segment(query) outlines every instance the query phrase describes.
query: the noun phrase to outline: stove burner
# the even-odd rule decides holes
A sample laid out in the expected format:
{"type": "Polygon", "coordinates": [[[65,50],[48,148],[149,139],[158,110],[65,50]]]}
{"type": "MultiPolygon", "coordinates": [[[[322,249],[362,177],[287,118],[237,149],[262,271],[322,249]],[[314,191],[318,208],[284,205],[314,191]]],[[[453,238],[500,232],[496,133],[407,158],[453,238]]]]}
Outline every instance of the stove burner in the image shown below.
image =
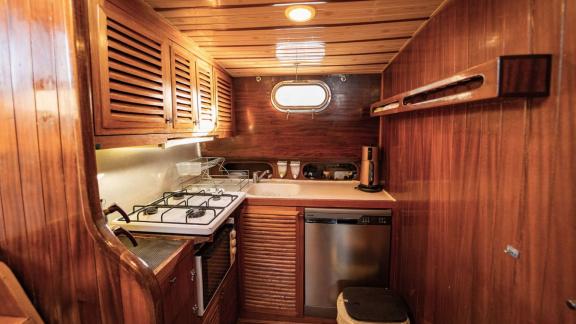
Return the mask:
{"type": "Polygon", "coordinates": [[[177,192],[173,194],[172,197],[175,200],[179,200],[183,199],[185,195],[184,192],[177,192]]]}
{"type": "Polygon", "coordinates": [[[221,199],[221,195],[215,195],[211,198],[213,199],[211,200],[218,201],[221,199]]]}
{"type": "Polygon", "coordinates": [[[186,211],[186,217],[190,219],[191,218],[198,218],[204,216],[206,212],[206,209],[204,208],[199,208],[197,209],[190,209],[186,211]]]}
{"type": "Polygon", "coordinates": [[[157,213],[158,212],[158,208],[155,206],[150,206],[145,208],[144,213],[146,215],[153,215],[157,213]]]}

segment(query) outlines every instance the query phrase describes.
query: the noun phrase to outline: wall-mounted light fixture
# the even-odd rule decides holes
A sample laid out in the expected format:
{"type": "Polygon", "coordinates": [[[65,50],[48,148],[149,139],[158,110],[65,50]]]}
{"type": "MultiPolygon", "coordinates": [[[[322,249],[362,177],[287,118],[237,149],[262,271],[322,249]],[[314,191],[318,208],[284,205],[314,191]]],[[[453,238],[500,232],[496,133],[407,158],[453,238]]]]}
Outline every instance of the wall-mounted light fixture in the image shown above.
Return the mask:
{"type": "Polygon", "coordinates": [[[165,149],[173,147],[178,146],[197,143],[212,141],[214,140],[214,137],[194,137],[192,138],[170,139],[165,142],[165,143],[161,144],[161,147],[165,149]]]}

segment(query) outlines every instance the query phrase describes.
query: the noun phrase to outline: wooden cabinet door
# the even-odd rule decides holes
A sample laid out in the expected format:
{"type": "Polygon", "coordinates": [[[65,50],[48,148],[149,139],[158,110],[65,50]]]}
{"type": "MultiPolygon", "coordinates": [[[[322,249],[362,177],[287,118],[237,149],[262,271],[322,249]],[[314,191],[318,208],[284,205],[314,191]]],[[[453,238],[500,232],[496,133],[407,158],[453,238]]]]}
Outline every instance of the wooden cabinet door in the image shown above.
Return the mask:
{"type": "Polygon", "coordinates": [[[179,131],[192,132],[197,122],[197,108],[196,85],[196,60],[193,54],[177,45],[171,45],[171,74],[172,96],[172,115],[173,127],[175,131],[179,131]]]}
{"type": "Polygon", "coordinates": [[[163,300],[164,319],[166,323],[180,323],[184,324],[190,322],[195,314],[193,309],[196,302],[195,273],[195,269],[194,254],[187,252],[174,267],[174,269],[160,279],[160,284],[163,300]]]}
{"type": "Polygon", "coordinates": [[[98,43],[94,47],[93,64],[98,83],[94,82],[97,87],[96,95],[100,99],[95,101],[95,107],[94,114],[96,135],[127,134],[136,134],[160,132],[167,132],[170,128],[167,123],[170,119],[171,112],[169,74],[169,50],[168,43],[163,39],[157,36],[135,20],[116,7],[109,5],[106,9],[98,8],[97,35],[98,43]]]}
{"type": "Polygon", "coordinates": [[[215,130],[217,115],[214,90],[215,90],[214,84],[215,86],[213,71],[211,65],[197,58],[196,63],[196,79],[198,103],[198,124],[196,130],[199,132],[204,132],[208,133],[215,130]]]}
{"type": "Polygon", "coordinates": [[[204,324],[221,324],[220,311],[220,300],[219,298],[215,298],[211,303],[210,307],[207,310],[203,315],[201,319],[201,323],[204,324]]]}
{"type": "Polygon", "coordinates": [[[234,118],[233,99],[232,80],[230,76],[224,72],[214,67],[214,75],[216,83],[216,100],[217,112],[216,131],[220,138],[231,137],[234,132],[234,118]]]}
{"type": "Polygon", "coordinates": [[[292,316],[302,315],[303,302],[302,271],[300,228],[299,222],[300,212],[299,208],[289,207],[247,206],[243,211],[240,221],[239,247],[241,286],[241,304],[244,311],[249,312],[263,313],[292,316]]]}
{"type": "Polygon", "coordinates": [[[236,323],[238,315],[238,290],[237,292],[238,278],[237,269],[236,265],[233,265],[222,284],[220,295],[220,317],[221,323],[236,323]]]}
{"type": "Polygon", "coordinates": [[[237,289],[238,281],[237,266],[233,265],[228,272],[216,292],[200,322],[204,324],[221,324],[236,323],[238,315],[238,293],[237,289]]]}

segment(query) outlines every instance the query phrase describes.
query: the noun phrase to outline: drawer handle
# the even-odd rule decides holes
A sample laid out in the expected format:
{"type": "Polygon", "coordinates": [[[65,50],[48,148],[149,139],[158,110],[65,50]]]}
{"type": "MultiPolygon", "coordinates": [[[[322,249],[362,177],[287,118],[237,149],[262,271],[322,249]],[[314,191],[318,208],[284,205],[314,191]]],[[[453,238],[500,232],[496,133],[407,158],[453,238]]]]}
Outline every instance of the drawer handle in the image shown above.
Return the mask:
{"type": "Polygon", "coordinates": [[[576,310],[576,299],[568,299],[566,302],[567,306],[572,310],[576,310]]]}
{"type": "Polygon", "coordinates": [[[174,284],[176,282],[177,278],[178,277],[174,277],[172,278],[168,281],[172,284],[174,284]]]}
{"type": "Polygon", "coordinates": [[[195,281],[196,273],[196,272],[193,268],[190,272],[191,277],[191,281],[195,281]]]}

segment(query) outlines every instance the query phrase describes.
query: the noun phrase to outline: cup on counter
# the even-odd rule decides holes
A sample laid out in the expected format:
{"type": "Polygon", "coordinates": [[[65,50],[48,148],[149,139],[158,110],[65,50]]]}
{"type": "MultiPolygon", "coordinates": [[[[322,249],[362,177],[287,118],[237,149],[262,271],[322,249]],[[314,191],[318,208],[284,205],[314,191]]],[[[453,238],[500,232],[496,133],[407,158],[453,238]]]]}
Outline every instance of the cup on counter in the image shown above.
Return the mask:
{"type": "Polygon", "coordinates": [[[300,171],[300,161],[290,161],[290,168],[293,178],[296,179],[298,178],[300,171]]]}
{"type": "Polygon", "coordinates": [[[287,161],[278,161],[277,164],[279,177],[282,178],[284,178],[286,174],[287,170],[287,161]]]}

